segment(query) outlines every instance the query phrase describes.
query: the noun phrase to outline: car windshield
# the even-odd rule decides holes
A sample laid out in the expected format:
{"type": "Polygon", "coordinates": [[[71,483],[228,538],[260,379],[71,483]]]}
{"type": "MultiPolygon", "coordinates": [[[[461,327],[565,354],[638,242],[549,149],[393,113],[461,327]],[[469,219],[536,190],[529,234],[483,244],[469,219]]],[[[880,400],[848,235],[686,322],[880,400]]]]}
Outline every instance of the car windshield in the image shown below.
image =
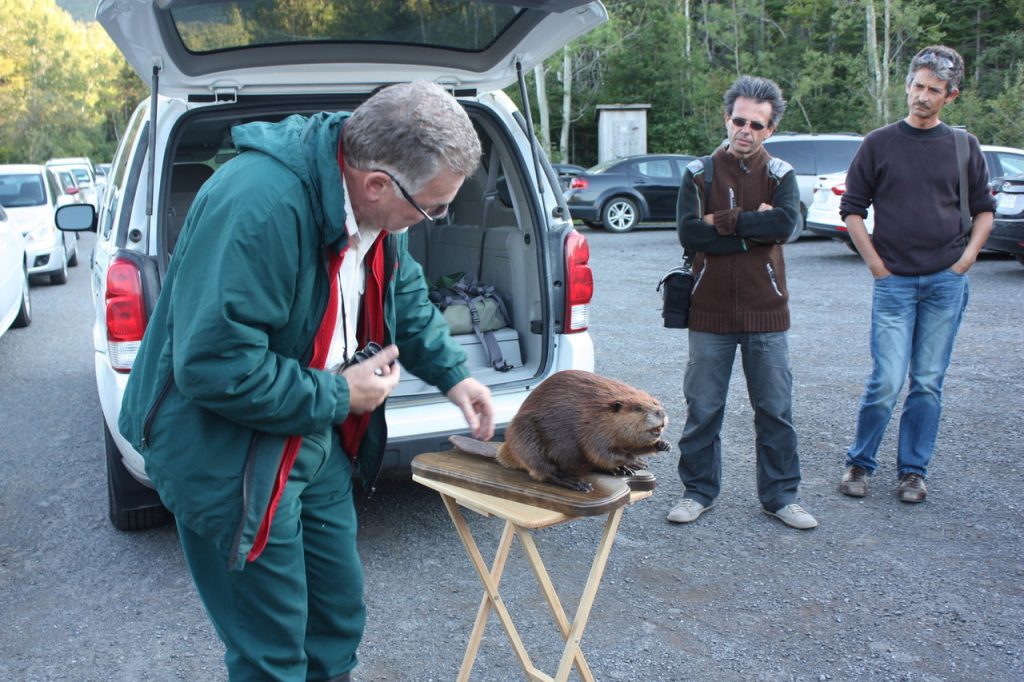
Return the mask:
{"type": "Polygon", "coordinates": [[[7,208],[14,208],[34,206],[39,206],[45,204],[45,196],[41,176],[37,174],[2,174],[0,178],[0,204],[7,208]]]}
{"type": "Polygon", "coordinates": [[[71,169],[76,179],[77,183],[81,186],[86,186],[90,184],[90,180],[88,172],[84,169],[79,168],[71,169]]]}
{"type": "Polygon", "coordinates": [[[201,53],[242,47],[317,42],[366,42],[434,46],[470,51],[481,51],[497,40],[524,9],[508,5],[497,5],[484,2],[454,2],[450,0],[422,0],[406,3],[368,3],[362,0],[344,0],[328,3],[298,3],[281,0],[235,0],[204,3],[200,0],[172,8],[170,13],[183,44],[192,53],[201,53]]]}

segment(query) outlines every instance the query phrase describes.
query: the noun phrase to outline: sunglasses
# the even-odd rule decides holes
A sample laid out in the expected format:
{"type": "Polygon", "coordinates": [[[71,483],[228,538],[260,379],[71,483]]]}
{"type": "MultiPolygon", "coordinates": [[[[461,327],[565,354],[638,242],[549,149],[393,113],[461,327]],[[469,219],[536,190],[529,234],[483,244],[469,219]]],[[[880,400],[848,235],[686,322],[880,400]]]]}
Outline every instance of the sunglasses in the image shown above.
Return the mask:
{"type": "Polygon", "coordinates": [[[433,222],[441,218],[448,212],[449,204],[447,203],[432,207],[429,211],[422,208],[402,185],[393,174],[383,169],[375,169],[375,172],[381,172],[388,176],[399,190],[403,197],[420,213],[429,221],[433,222]]]}
{"type": "Polygon", "coordinates": [[[751,130],[760,132],[769,126],[757,121],[753,121],[740,117],[732,117],[730,120],[733,125],[740,129],[743,128],[749,124],[751,130]]]}

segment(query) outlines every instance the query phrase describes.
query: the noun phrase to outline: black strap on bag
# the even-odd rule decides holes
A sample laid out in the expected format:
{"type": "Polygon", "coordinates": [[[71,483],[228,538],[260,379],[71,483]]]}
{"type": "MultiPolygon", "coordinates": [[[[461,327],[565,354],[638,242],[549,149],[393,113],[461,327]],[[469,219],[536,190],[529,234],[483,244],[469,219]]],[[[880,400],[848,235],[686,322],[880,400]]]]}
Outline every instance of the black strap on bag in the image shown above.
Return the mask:
{"type": "MultiPolygon", "coordinates": [[[[663,326],[667,328],[688,328],[690,300],[694,282],[691,268],[697,252],[684,249],[681,263],[665,273],[659,282],[656,290],[662,294],[663,306],[662,310],[663,326]]],[[[713,177],[713,162],[711,156],[701,157],[704,179],[703,183],[705,203],[710,195],[713,177]]]]}
{"type": "Polygon", "coordinates": [[[492,330],[483,330],[481,326],[481,318],[478,306],[486,300],[493,301],[505,325],[510,318],[507,309],[502,298],[493,286],[482,284],[463,275],[458,278],[443,278],[439,285],[430,291],[430,298],[443,313],[451,304],[466,305],[469,311],[472,329],[484,348],[492,368],[500,372],[506,372],[514,368],[505,362],[499,343],[492,330]]]}
{"type": "Polygon", "coordinates": [[[959,199],[962,231],[966,240],[973,227],[973,222],[970,212],[968,193],[968,185],[967,172],[969,157],[968,135],[965,129],[961,127],[953,127],[955,145],[959,176],[959,199]]]}

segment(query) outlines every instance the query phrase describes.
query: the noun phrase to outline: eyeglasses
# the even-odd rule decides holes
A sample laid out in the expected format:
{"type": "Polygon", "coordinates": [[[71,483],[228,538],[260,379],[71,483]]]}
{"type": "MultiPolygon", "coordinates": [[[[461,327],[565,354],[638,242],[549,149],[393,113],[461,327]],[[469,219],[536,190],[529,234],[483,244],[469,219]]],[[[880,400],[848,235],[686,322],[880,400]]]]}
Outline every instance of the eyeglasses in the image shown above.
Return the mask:
{"type": "Polygon", "coordinates": [[[769,126],[757,121],[753,121],[740,117],[732,117],[730,120],[733,125],[740,129],[744,128],[748,123],[752,131],[762,131],[769,126]]]}
{"type": "Polygon", "coordinates": [[[429,211],[421,207],[410,194],[402,185],[393,174],[383,169],[375,169],[375,172],[381,172],[388,176],[394,183],[404,198],[420,213],[429,221],[433,222],[442,217],[447,213],[449,206],[448,202],[431,208],[429,211]]]}

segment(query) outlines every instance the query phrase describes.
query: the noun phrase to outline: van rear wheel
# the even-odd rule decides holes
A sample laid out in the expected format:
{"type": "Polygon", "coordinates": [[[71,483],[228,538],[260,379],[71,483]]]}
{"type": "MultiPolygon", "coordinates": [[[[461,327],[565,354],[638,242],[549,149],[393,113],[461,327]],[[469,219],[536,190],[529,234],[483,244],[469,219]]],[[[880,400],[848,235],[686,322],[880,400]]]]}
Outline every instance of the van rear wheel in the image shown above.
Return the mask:
{"type": "Polygon", "coordinates": [[[103,425],[107,472],[108,496],[108,515],[113,526],[119,530],[128,531],[144,530],[165,525],[173,519],[173,515],[163,506],[156,491],[137,481],[124,467],[121,454],[105,421],[103,425]]]}

